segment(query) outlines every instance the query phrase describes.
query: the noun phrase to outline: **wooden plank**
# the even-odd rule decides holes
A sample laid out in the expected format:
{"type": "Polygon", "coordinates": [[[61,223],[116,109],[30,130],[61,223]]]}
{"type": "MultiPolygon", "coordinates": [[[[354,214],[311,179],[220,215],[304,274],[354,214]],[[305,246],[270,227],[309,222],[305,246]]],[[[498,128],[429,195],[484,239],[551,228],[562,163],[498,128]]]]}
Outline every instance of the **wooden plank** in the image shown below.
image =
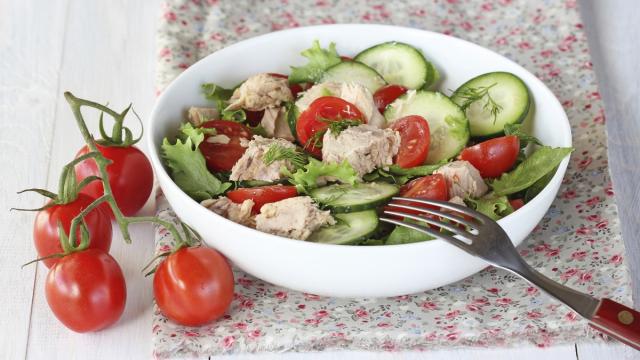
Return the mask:
{"type": "Polygon", "coordinates": [[[42,206],[44,202],[42,197],[34,195],[17,195],[16,191],[29,187],[45,187],[48,172],[56,99],[52,94],[57,92],[66,17],[66,1],[52,2],[4,1],[0,2],[0,74],[0,144],[2,148],[0,155],[0,167],[2,171],[2,190],[0,194],[0,226],[3,236],[0,246],[0,282],[4,290],[0,296],[0,317],[3,322],[0,332],[0,358],[7,359],[23,358],[26,352],[36,265],[20,269],[22,264],[36,257],[32,242],[33,212],[8,212],[9,207],[30,208],[42,206]],[[40,33],[31,30],[37,28],[47,31],[40,33]]]}
{"type": "MultiPolygon", "coordinates": [[[[78,96],[102,102],[108,102],[118,109],[133,101],[136,110],[143,118],[149,115],[154,101],[155,23],[159,13],[159,1],[90,1],[72,0],[69,7],[63,63],[60,72],[60,88],[57,94],[57,107],[54,139],[51,151],[51,173],[48,179],[48,184],[54,184],[62,166],[72,158],[81,145],[82,141],[66,102],[62,96],[63,90],[69,90],[78,96]]],[[[119,233],[115,230],[111,254],[119,261],[127,280],[128,298],[125,313],[116,325],[99,333],[85,334],[73,333],[58,322],[48,308],[44,295],[43,285],[45,274],[41,271],[37,277],[27,357],[35,359],[50,358],[79,359],[102,359],[151,358],[151,315],[152,301],[151,280],[143,277],[140,270],[153,253],[153,233],[149,225],[132,226],[133,245],[124,244],[119,233]]],[[[36,27],[37,36],[48,38],[47,29],[43,27],[36,27]]],[[[132,128],[137,128],[132,118],[132,128]]],[[[94,125],[97,118],[93,113],[94,125]]],[[[143,150],[145,144],[138,144],[143,150]]]]}

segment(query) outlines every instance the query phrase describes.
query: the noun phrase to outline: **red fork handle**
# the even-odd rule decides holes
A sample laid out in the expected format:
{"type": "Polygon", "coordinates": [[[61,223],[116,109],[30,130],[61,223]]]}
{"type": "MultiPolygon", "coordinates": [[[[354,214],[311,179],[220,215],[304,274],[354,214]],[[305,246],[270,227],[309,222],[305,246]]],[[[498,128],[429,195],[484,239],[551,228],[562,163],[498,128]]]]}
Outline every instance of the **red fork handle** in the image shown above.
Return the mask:
{"type": "Polygon", "coordinates": [[[597,308],[594,315],[590,320],[590,325],[597,330],[602,332],[640,351],[640,312],[609,299],[602,299],[597,308]]]}

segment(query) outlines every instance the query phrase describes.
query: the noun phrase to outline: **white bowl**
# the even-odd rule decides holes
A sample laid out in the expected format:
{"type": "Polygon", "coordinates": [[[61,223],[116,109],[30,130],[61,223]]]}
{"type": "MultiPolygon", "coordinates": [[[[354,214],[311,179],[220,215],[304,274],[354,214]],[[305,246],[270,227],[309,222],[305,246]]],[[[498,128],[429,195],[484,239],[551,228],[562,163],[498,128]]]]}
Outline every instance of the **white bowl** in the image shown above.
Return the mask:
{"type": "MultiPolygon", "coordinates": [[[[535,114],[531,126],[531,132],[545,144],[553,146],[571,146],[571,131],[567,117],[560,103],[546,86],[528,71],[506,58],[480,46],[442,34],[402,27],[354,24],[350,25],[333,25],[299,28],[271,33],[234,44],[212,54],[190,67],[169,85],[158,99],[147,126],[151,158],[160,186],[178,216],[202,235],[206,243],[220,251],[244,271],[269,282],[289,288],[314,294],[341,297],[377,297],[409,294],[431,289],[463,279],[486,267],[486,263],[440,240],[392,246],[347,246],[320,244],[289,239],[261,232],[235,223],[208,210],[185,194],[172,180],[162,164],[159,153],[161,141],[166,136],[172,136],[182,121],[185,110],[190,106],[207,104],[201,93],[200,83],[214,82],[223,86],[233,86],[249,76],[263,72],[289,73],[289,65],[299,65],[306,61],[298,54],[317,38],[324,47],[333,40],[340,54],[350,56],[377,43],[394,40],[408,43],[421,49],[440,71],[443,78],[439,89],[455,89],[473,76],[492,71],[507,71],[518,75],[527,85],[535,101],[535,114]]],[[[516,212],[498,221],[516,245],[520,244],[542,218],[556,196],[568,163],[566,158],[549,184],[537,197],[516,212]]]]}

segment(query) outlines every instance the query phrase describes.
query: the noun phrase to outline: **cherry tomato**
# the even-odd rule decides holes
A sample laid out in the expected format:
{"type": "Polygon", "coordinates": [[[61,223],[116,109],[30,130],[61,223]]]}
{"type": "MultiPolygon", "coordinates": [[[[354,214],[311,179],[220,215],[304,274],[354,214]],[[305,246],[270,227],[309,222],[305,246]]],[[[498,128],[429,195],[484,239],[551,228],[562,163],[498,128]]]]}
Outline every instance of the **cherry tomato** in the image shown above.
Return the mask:
{"type": "Polygon", "coordinates": [[[428,155],[430,140],[429,126],[427,121],[423,117],[416,115],[411,115],[402,118],[394,122],[391,128],[399,132],[401,140],[399,151],[394,162],[402,168],[411,168],[423,164],[428,155]]]}
{"type": "Polygon", "coordinates": [[[446,181],[442,174],[435,174],[426,176],[415,179],[402,186],[399,191],[400,196],[412,198],[420,198],[433,200],[448,201],[449,199],[448,189],[446,181]]]}
{"type": "MultiPolygon", "coordinates": [[[[46,209],[39,211],[34,222],[34,229],[33,234],[35,246],[39,257],[45,257],[50,255],[59,254],[63,252],[58,234],[58,222],[61,223],[66,234],[70,234],[70,228],[72,219],[93,202],[94,199],[85,194],[79,194],[75,201],[62,205],[55,205],[46,209]]],[[[84,218],[89,232],[90,238],[89,248],[99,249],[105,252],[109,252],[112,239],[112,230],[111,221],[109,216],[101,206],[88,213],[84,218]]],[[[43,259],[43,262],[49,269],[60,259],[58,258],[43,259]]],[[[79,244],[80,238],[80,229],[78,229],[76,237],[79,244]]]]}
{"type": "MultiPolygon", "coordinates": [[[[125,216],[130,216],[136,213],[143,207],[150,195],[153,185],[153,171],[150,163],[144,153],[134,146],[124,147],[110,147],[97,145],[98,150],[108,159],[113,162],[106,167],[112,192],[118,206],[125,216]]],[[[97,165],[93,159],[89,159],[82,162],[75,167],[75,173],[78,181],[92,175],[100,176],[97,165]]],[[[102,181],[94,181],[80,191],[96,199],[103,195],[102,181]]],[[[78,157],[89,152],[88,148],[84,145],[76,155],[78,157]]],[[[112,218],[113,216],[110,208],[104,208],[112,218]]]]}
{"type": "Polygon", "coordinates": [[[523,199],[517,198],[519,199],[515,199],[509,200],[510,205],[511,205],[514,210],[517,210],[523,206],[524,206],[524,202],[523,199]]]}
{"type": "Polygon", "coordinates": [[[400,85],[387,85],[382,87],[375,92],[373,96],[374,101],[380,113],[384,113],[386,107],[395,100],[402,95],[406,93],[408,89],[400,85]]]}
{"type": "Polygon", "coordinates": [[[234,279],[230,266],[222,255],[213,249],[204,247],[183,248],[172,254],[162,261],[155,272],[153,286],[156,302],[162,312],[170,319],[180,324],[190,326],[199,326],[210,322],[222,316],[228,308],[233,298],[234,279]]]}
{"type": "Polygon", "coordinates": [[[252,131],[247,127],[237,122],[224,120],[214,120],[203,123],[203,127],[216,129],[217,135],[227,135],[230,139],[229,143],[225,144],[219,143],[211,143],[206,140],[210,137],[208,135],[199,147],[206,160],[209,170],[216,172],[230,171],[235,164],[242,156],[247,148],[240,146],[240,139],[251,139],[252,135],[252,131]]]}
{"type": "Polygon", "coordinates": [[[121,269],[117,262],[107,253],[98,249],[88,249],[83,251],[72,253],[60,259],[50,270],[47,276],[45,286],[45,293],[48,304],[56,317],[68,328],[77,332],[85,332],[96,331],[108,327],[117,321],[124,311],[126,299],[126,286],[124,277],[121,269]]]}
{"type": "Polygon", "coordinates": [[[312,143],[315,134],[323,132],[328,128],[327,122],[347,119],[352,120],[356,120],[366,124],[365,119],[358,108],[354,105],[340,98],[331,96],[325,96],[314,100],[306,110],[301,113],[296,124],[296,131],[300,142],[308,152],[319,157],[321,156],[321,149],[312,143]]]}
{"type": "Polygon", "coordinates": [[[252,211],[254,213],[258,213],[264,204],[275,202],[297,196],[297,191],[295,186],[274,185],[270,186],[266,186],[249,188],[242,188],[228,192],[227,197],[232,201],[236,203],[241,203],[248,199],[253,200],[254,204],[252,211]]]}
{"type": "Polygon", "coordinates": [[[353,61],[353,58],[352,58],[348,56],[340,56],[341,60],[344,61],[353,61]]]}
{"type": "MultiPolygon", "coordinates": [[[[310,87],[309,84],[305,83],[299,84],[291,84],[290,82],[289,87],[290,89],[294,98],[295,99],[298,95],[301,92],[310,87]]],[[[269,75],[276,77],[288,79],[288,76],[283,74],[275,73],[269,73],[269,75]]]]}
{"type": "Polygon", "coordinates": [[[478,169],[483,178],[494,178],[499,176],[512,168],[516,161],[520,150],[520,144],[517,136],[510,135],[496,138],[485,141],[464,149],[460,155],[460,160],[465,160],[469,162],[478,169]]]}

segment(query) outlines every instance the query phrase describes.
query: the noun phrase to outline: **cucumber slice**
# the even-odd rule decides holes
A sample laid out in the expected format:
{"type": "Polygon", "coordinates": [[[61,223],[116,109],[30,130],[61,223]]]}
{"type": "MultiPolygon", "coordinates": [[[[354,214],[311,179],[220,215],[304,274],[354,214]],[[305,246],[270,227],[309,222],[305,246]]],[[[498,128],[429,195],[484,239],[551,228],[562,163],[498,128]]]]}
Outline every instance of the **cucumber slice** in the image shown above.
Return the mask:
{"type": "Polygon", "coordinates": [[[360,183],[355,185],[345,184],[339,184],[322,187],[312,190],[309,195],[317,202],[331,209],[333,213],[338,213],[360,211],[374,208],[386,202],[393,196],[398,193],[398,187],[392,184],[379,182],[374,182],[370,183],[360,183]]]}
{"type": "Polygon", "coordinates": [[[296,125],[297,125],[297,120],[300,114],[298,107],[294,104],[292,104],[287,114],[287,122],[289,126],[291,133],[296,141],[299,142],[299,138],[298,140],[296,125]]]}
{"type": "Polygon", "coordinates": [[[420,115],[428,121],[430,132],[430,143],[429,152],[425,164],[434,164],[454,157],[462,150],[469,140],[469,123],[464,113],[458,106],[442,93],[422,90],[408,92],[397,99],[386,108],[384,115],[388,125],[400,118],[410,115],[420,115]]]}
{"type": "Polygon", "coordinates": [[[335,214],[336,224],[323,227],[314,232],[307,240],[308,241],[321,243],[342,245],[355,244],[366,239],[376,231],[379,222],[377,214],[374,210],[367,210],[365,211],[339,214],[335,214]]]}
{"type": "Polygon", "coordinates": [[[355,61],[344,61],[327,69],[319,82],[353,82],[361,85],[365,87],[373,94],[380,88],[386,84],[385,80],[372,68],[362,63],[355,61]]]}
{"type": "Polygon", "coordinates": [[[491,137],[503,134],[504,125],[508,124],[521,123],[526,117],[530,107],[530,96],[526,85],[520,78],[513,74],[506,72],[493,72],[478,76],[468,81],[461,86],[452,94],[451,98],[454,102],[462,107],[468,103],[465,112],[470,124],[470,133],[472,137],[491,137]],[[495,115],[491,113],[491,108],[498,109],[495,115]],[[472,99],[478,97],[478,100],[469,103],[472,99]]]}
{"type": "Polygon", "coordinates": [[[405,86],[410,89],[416,89],[432,85],[438,78],[437,72],[431,63],[427,61],[421,51],[408,44],[397,42],[387,42],[368,48],[357,55],[354,60],[361,62],[377,71],[387,83],[405,86]]]}

